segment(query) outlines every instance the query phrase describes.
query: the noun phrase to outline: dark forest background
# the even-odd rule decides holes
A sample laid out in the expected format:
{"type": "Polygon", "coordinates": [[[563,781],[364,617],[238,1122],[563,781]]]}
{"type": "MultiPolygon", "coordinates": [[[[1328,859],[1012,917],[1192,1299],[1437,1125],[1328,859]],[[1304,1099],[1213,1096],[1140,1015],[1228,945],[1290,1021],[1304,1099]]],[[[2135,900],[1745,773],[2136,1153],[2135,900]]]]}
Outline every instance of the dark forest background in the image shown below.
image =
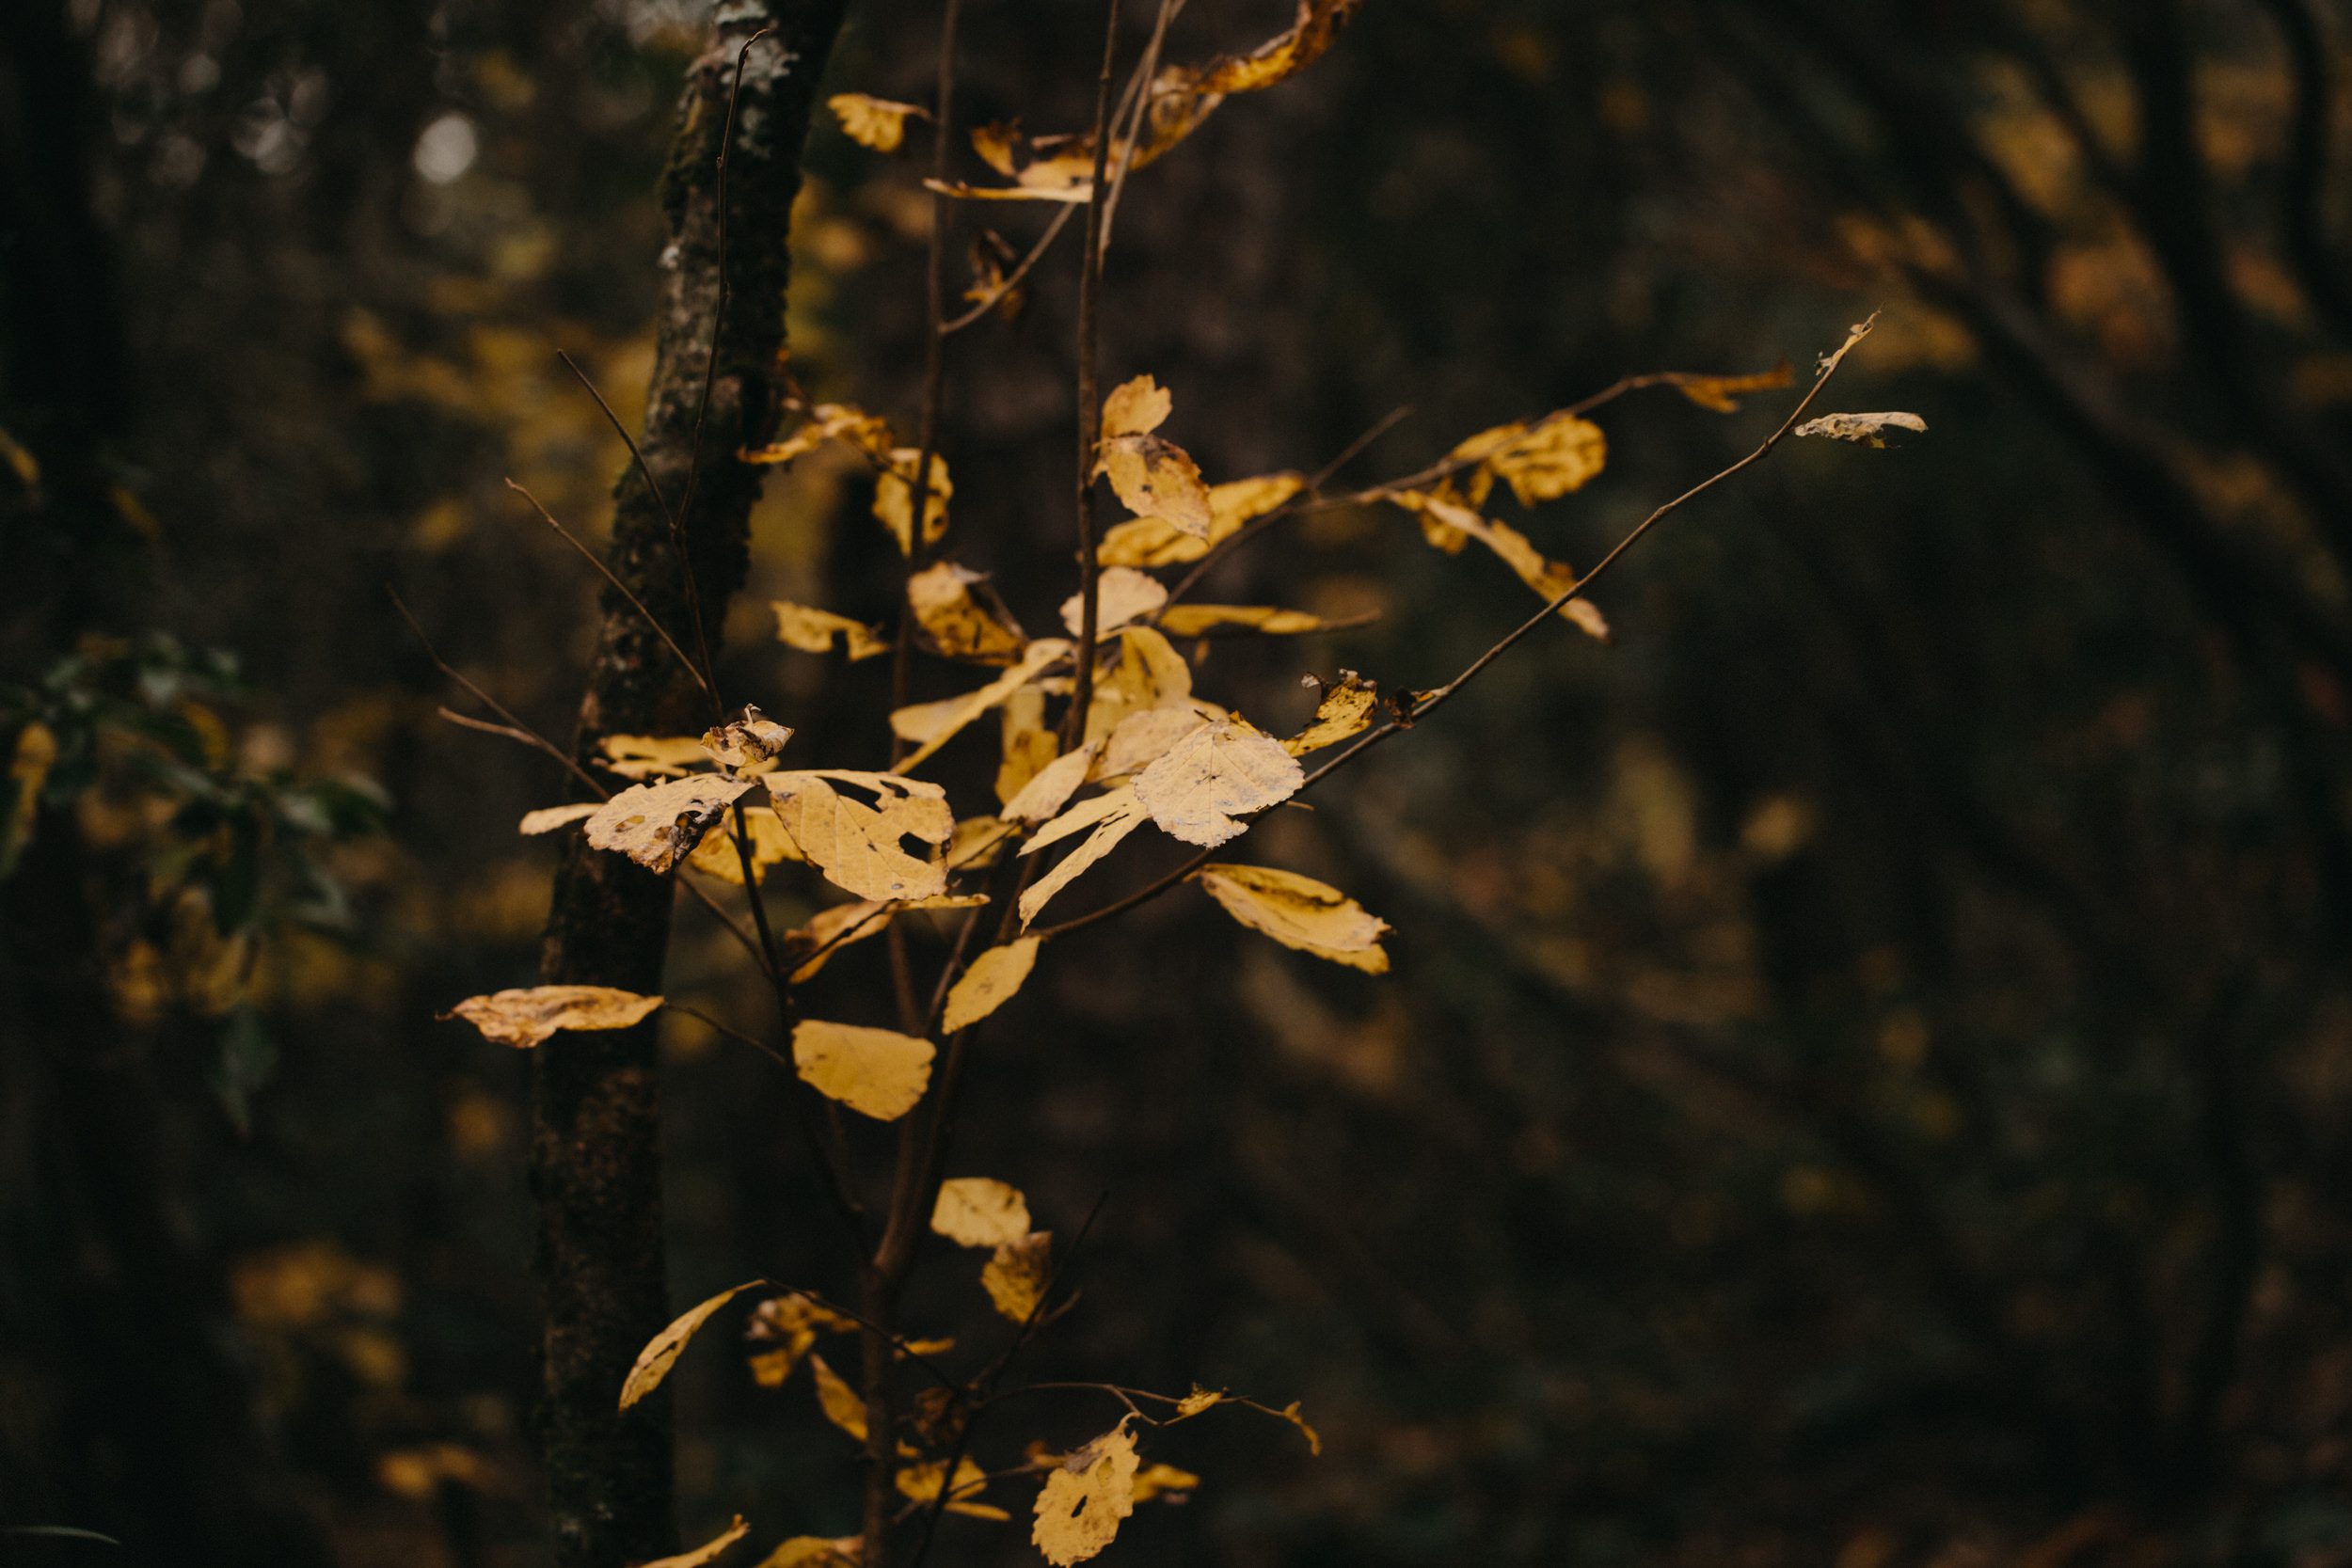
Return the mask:
{"type": "MultiPolygon", "coordinates": [[[[1193,1422],[1153,1452],[1205,1476],[1191,1504],[1138,1514],[1105,1560],[1144,1565],[2352,1563],[2352,11],[2326,0],[1370,0],[1329,55],[1280,89],[1232,103],[1121,202],[1104,321],[1106,367],[1158,375],[1212,478],[1316,467],[1398,404],[1414,408],[1351,472],[1378,477],[1638,371],[1798,369],[1883,307],[1835,405],[1917,410],[1931,430],[1891,452],[1802,443],[1673,520],[1598,593],[1618,645],[1545,634],[1435,721],[1266,828],[1270,858],[1325,874],[1397,925],[1387,981],[1273,947],[1187,895],[1057,948],[979,1066],[958,1162],[1013,1180],[1065,1230],[1104,1192],[1074,1314],[1040,1347],[1038,1371],[1302,1398],[1327,1442],[1314,1461],[1279,1423],[1193,1422]]],[[[500,481],[510,474],[593,533],[626,454],[553,355],[570,351],[632,420],[649,369],[671,104],[706,18],[683,0],[20,0],[0,9],[0,669],[12,714],[75,712],[158,737],[169,768],[92,739],[11,819],[0,970],[0,1526],[83,1526],[130,1547],[0,1537],[27,1560],[509,1565],[539,1560],[525,1063],[436,1011],[532,976],[553,852],[513,823],[564,792],[552,763],[435,719],[447,689],[383,593],[395,583],[449,659],[559,736],[577,705],[596,585],[500,481]]],[[[1526,591],[1488,560],[1435,556],[1397,511],[1331,514],[1223,567],[1216,597],[1381,618],[1335,636],[1216,653],[1216,679],[1291,719],[1303,672],[1433,685],[1525,611],[1526,591]]],[[[1044,264],[1025,316],[954,340],[946,402],[959,535],[1034,628],[1068,593],[1072,262],[1044,264]]],[[[755,1273],[822,1284],[832,1239],[768,1063],[675,1022],[666,1089],[673,1293],[680,1306],[755,1273]]],[[[860,149],[823,123],[793,235],[792,352],[809,389],[905,418],[920,377],[923,223],[916,164],[860,149]]],[[[848,467],[822,458],[770,483],[723,667],[828,759],[880,767],[888,676],[775,645],[767,598],[884,617],[896,567],[848,467]]],[[[726,1348],[701,1345],[678,1372],[683,1528],[851,1528],[854,1455],[793,1390],[763,1394],[726,1348]]],[[[1609,471],[1543,522],[1542,546],[1578,564],[1771,429],[1773,397],[1726,418],[1661,392],[1608,408],[1609,471]]],[[[972,0],[961,81],[969,118],[1074,126],[1089,113],[1100,8],[972,0]]],[[[937,17],[916,0],[856,0],[829,73],[836,88],[924,99],[937,17]]],[[[1170,37],[1178,60],[1254,43],[1289,21],[1284,0],[1195,0],[1170,37]]],[[[700,918],[682,920],[670,989],[724,1006],[741,981],[700,918]]],[[[1034,1561],[1019,1531],[951,1521],[947,1560],[1034,1561]]],[[[945,1328],[986,1316],[967,1279],[911,1304],[945,1328]]],[[[976,214],[1023,246],[1049,212],[976,214]]],[[[873,985],[879,942],[826,981],[873,985]]]]}

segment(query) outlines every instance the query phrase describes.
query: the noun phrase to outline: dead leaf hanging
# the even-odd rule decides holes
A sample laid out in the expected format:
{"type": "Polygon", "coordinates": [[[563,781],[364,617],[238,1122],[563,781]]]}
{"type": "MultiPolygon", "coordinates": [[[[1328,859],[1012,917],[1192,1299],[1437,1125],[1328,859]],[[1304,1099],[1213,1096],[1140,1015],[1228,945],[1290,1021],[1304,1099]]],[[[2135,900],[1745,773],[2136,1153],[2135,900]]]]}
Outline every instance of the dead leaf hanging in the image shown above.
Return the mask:
{"type": "Polygon", "coordinates": [[[616,988],[589,985],[553,985],[503,990],[461,1001],[443,1018],[458,1017],[473,1024],[486,1039],[519,1049],[533,1049],[559,1032],[612,1030],[633,1026],[664,1005],[660,996],[646,996],[616,988]]]}

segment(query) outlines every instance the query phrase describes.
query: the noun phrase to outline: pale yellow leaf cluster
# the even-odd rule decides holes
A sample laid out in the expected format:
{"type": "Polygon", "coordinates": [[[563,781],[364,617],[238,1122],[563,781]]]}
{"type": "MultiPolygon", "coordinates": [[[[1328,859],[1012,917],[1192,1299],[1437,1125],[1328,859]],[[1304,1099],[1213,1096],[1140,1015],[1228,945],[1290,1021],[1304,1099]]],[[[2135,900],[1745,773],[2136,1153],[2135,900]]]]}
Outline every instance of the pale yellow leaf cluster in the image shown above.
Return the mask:
{"type": "Polygon", "coordinates": [[[838,642],[851,662],[887,653],[892,645],[878,628],[823,610],[781,600],[770,602],[776,619],[778,640],[798,650],[819,654],[828,652],[838,642]]]}
{"type": "Polygon", "coordinates": [[[1203,635],[1219,626],[1238,626],[1273,636],[1301,635],[1324,629],[1327,624],[1323,618],[1304,611],[1267,606],[1184,605],[1167,609],[1157,617],[1157,624],[1166,634],[1178,637],[1203,635]]]}
{"type": "Polygon", "coordinates": [[[739,1295],[762,1282],[755,1280],[728,1289],[699,1303],[667,1325],[647,1343],[627,1375],[619,1397],[619,1409],[627,1410],[655,1390],[666,1377],[689,1341],[715,1313],[739,1295]]]}
{"type": "Polygon", "coordinates": [[[915,858],[901,847],[908,837],[930,846],[943,846],[952,837],[954,822],[941,785],[882,772],[827,769],[768,774],[765,778],[775,814],[796,847],[830,880],[860,897],[879,901],[909,900],[936,896],[946,890],[944,861],[915,858]],[[844,787],[872,795],[876,803],[870,806],[842,792],[844,787]]]}
{"type": "Polygon", "coordinates": [[[1213,521],[1208,489],[1194,460],[1181,448],[1151,433],[1168,417],[1172,404],[1169,394],[1146,374],[1122,385],[1108,395],[1103,409],[1097,475],[1106,475],[1123,504],[1139,517],[1160,519],[1184,533],[1205,540],[1213,521]]]}
{"type": "Polygon", "coordinates": [[[525,815],[518,824],[518,832],[524,835],[540,835],[582,820],[600,809],[600,802],[588,802],[534,810],[525,815]]]}
{"type": "Polygon", "coordinates": [[[1072,644],[1059,639],[1040,639],[1028,645],[1019,661],[985,686],[961,695],[900,708],[889,715],[892,731],[901,739],[917,747],[897,766],[909,769],[928,759],[962,729],[1072,654],[1072,644]]]}
{"type": "Polygon", "coordinates": [[[1316,879],[1276,868],[1215,863],[1195,873],[1193,878],[1237,921],[1290,947],[1375,974],[1387,974],[1390,959],[1378,942],[1391,927],[1340,891],[1316,879]]]}
{"type": "Polygon", "coordinates": [[[1377,695],[1375,684],[1352,671],[1343,671],[1341,682],[1326,687],[1310,726],[1282,744],[1295,757],[1327,747],[1367,730],[1377,709],[1377,695]]]}
{"type": "Polygon", "coordinates": [[[758,771],[779,755],[795,732],[789,727],[765,718],[756,706],[746,705],[740,719],[708,729],[700,739],[701,747],[722,768],[734,775],[758,771]]]}
{"type": "Polygon", "coordinates": [[[637,1568],[705,1568],[748,1534],[749,1525],[740,1515],[737,1515],[729,1528],[701,1545],[682,1553],[667,1556],[640,1564],[637,1568]]]}
{"type": "Polygon", "coordinates": [[[1039,1231],[996,1246],[982,1273],[980,1282],[999,1314],[1014,1323],[1025,1324],[1038,1310],[1051,1283],[1051,1231],[1039,1231]]]}
{"type": "Polygon", "coordinates": [[[588,985],[553,985],[503,990],[461,1001],[443,1018],[456,1017],[473,1024],[486,1039],[519,1049],[535,1048],[560,1031],[594,1031],[628,1028],[639,1022],[661,1006],[664,999],[610,987],[588,985]]]}
{"type": "Polygon", "coordinates": [[[1886,447],[1885,433],[1892,429],[1924,434],[1928,427],[1923,419],[1913,413],[1889,411],[1870,413],[1832,413],[1805,421],[1795,428],[1794,434],[1801,437],[1825,437],[1848,441],[1881,449],[1886,447]]]}
{"type": "Polygon", "coordinates": [[[1207,722],[1183,738],[1136,776],[1133,787],[1137,800],[1161,829],[1180,840],[1205,847],[1221,846],[1246,830],[1245,817],[1268,809],[1294,794],[1305,779],[1301,766],[1282,745],[1238,718],[1207,722]]]}
{"type": "MultiPolygon", "coordinates": [[[[924,454],[916,448],[896,447],[886,454],[884,471],[879,476],[871,513],[898,543],[901,555],[912,556],[915,550],[913,499],[917,467],[924,454]]],[[[921,543],[927,546],[936,543],[946,533],[947,507],[954,489],[945,458],[935,451],[931,455],[921,543]]]]}
{"type": "MultiPolygon", "coordinates": [[[[988,1476],[968,1455],[959,1460],[946,1512],[997,1522],[1009,1521],[1011,1515],[1004,1509],[972,1500],[988,1485],[988,1476]]],[[[898,1492],[914,1502],[929,1503],[938,1499],[946,1462],[939,1460],[899,1469],[893,1480],[898,1492]]]]}
{"type": "Polygon", "coordinates": [[[854,1322],[798,1291],[764,1300],[755,1310],[746,1329],[746,1339],[773,1347],[753,1352],[748,1364],[758,1386],[769,1388],[780,1386],[802,1359],[807,1355],[822,1332],[851,1333],[859,1327],[854,1322]]]}
{"type": "Polygon", "coordinates": [[[837,93],[828,98],[827,104],[850,138],[872,150],[884,152],[896,151],[903,143],[906,121],[911,117],[929,119],[929,113],[919,105],[886,100],[861,93],[837,93]]]}
{"type": "Polygon", "coordinates": [[[605,737],[598,743],[606,771],[636,781],[675,776],[703,768],[708,762],[698,738],[686,736],[667,737],[615,734],[605,737]]]}
{"type": "Polygon", "coordinates": [[[1206,534],[1195,536],[1158,517],[1139,517],[1117,524],[1105,532],[1097,549],[1098,563],[1104,566],[1160,567],[1197,561],[1248,523],[1283,506],[1304,487],[1299,474],[1285,472],[1219,483],[1209,488],[1210,524],[1206,534]]]}
{"type": "Polygon", "coordinates": [[[930,1223],[931,1230],[961,1246],[993,1248],[1023,1241],[1030,1232],[1030,1214],[1023,1193],[1007,1183],[985,1178],[961,1178],[943,1180],[930,1223]]]}
{"type": "Polygon", "coordinates": [[[929,651],[950,659],[1001,665],[1018,661],[1029,641],[982,576],[951,562],[941,562],[910,576],[906,587],[908,606],[929,651]]]}
{"type": "Polygon", "coordinates": [[[1008,1002],[1024,986],[1033,968],[1040,943],[1037,938],[1025,937],[991,948],[975,958],[951,990],[946,1000],[941,1028],[951,1035],[985,1018],[1008,1002]]]}
{"type": "Polygon", "coordinates": [[[1112,1543],[1122,1521],[1133,1513],[1138,1461],[1128,1420],[1071,1454],[1048,1478],[1036,1502],[1032,1541],[1049,1562],[1060,1568],[1093,1558],[1112,1543]]]}
{"type": "Polygon", "coordinates": [[[592,847],[622,853],[657,873],[668,873],[683,856],[691,853],[739,797],[754,787],[751,780],[697,774],[631,786],[616,795],[585,820],[584,832],[592,847]]]}
{"type": "MultiPolygon", "coordinates": [[[[1162,583],[1138,569],[1121,566],[1104,569],[1097,578],[1097,636],[1101,636],[1133,621],[1152,614],[1168,602],[1168,590],[1162,583]]],[[[1073,637],[1081,636],[1084,594],[1073,594],[1060,607],[1061,619],[1073,637]]]]}
{"type": "Polygon", "coordinates": [[[1041,909],[1075,878],[1105,856],[1148,817],[1131,784],[1077,804],[1049,822],[1022,848],[1026,855],[1084,830],[1089,835],[1052,869],[1022,893],[1018,911],[1025,927],[1041,909]]]}
{"type": "Polygon", "coordinates": [[[859,1394],[831,1368],[821,1355],[812,1353],[807,1355],[820,1409],[829,1421],[862,1444],[866,1440],[868,1430],[865,1402],[859,1394]]]}
{"type": "Polygon", "coordinates": [[[930,1040],[884,1029],[810,1020],[800,1022],[793,1033],[793,1058],[800,1076],[824,1095],[871,1118],[887,1121],[902,1117],[918,1103],[929,1085],[935,1050],[930,1040]]]}

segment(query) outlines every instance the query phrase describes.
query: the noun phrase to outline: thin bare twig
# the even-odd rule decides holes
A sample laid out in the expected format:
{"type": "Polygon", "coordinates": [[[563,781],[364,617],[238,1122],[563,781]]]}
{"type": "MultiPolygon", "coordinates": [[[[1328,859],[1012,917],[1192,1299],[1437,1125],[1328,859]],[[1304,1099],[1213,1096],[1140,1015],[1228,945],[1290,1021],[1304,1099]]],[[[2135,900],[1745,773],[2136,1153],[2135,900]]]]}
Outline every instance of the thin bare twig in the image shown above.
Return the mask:
{"type": "Polygon", "coordinates": [[[941,324],[937,330],[940,336],[948,336],[971,326],[984,318],[1023,281],[1046,254],[1077,210],[1075,205],[1065,204],[1059,208],[1052,220],[1029,251],[1001,281],[963,313],[941,324]]]}
{"type": "Polygon", "coordinates": [[[556,533],[590,562],[625,599],[673,653],[691,676],[707,692],[711,689],[707,677],[646,606],[594,550],[563,525],[528,488],[509,477],[504,480],[506,486],[523,497],[556,533]]]}

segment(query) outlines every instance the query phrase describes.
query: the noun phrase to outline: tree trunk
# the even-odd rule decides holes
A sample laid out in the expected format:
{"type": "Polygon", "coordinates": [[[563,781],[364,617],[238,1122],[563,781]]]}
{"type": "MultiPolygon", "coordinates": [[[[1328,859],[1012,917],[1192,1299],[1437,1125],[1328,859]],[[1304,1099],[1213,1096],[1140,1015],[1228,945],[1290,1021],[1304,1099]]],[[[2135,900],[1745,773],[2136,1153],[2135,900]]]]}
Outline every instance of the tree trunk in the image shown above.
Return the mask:
{"type": "MultiPolygon", "coordinates": [[[[778,421],[789,220],[810,107],[846,0],[728,0],[720,7],[714,39],[689,72],[662,195],[672,239],[658,352],[640,445],[660,486],[659,498],[633,467],[619,479],[610,564],[686,649],[696,648],[692,602],[715,645],[726,602],[745,576],[749,515],[763,471],[735,461],[737,448],[769,441],[778,421]],[[698,477],[688,496],[707,350],[721,302],[719,261],[723,237],[728,277],[698,477]],[[761,29],[771,30],[744,58],[725,179],[726,218],[721,230],[718,160],[739,55],[761,29]],[[679,507],[696,587],[691,596],[673,545],[664,501],[679,507]]],[[[543,1442],[557,1568],[612,1568],[673,1551],[671,1448],[666,1402],[658,1396],[621,1415],[616,1401],[629,1364],[670,1317],[664,1283],[657,1048],[652,1028],[564,1036],[535,1056],[532,1164],[545,1295],[543,1442]]],[[[668,880],[576,839],[557,879],[543,950],[542,979],[660,991],[673,895],[668,880]]],[[[600,646],[581,708],[575,745],[584,765],[608,733],[699,733],[711,710],[667,646],[617,593],[606,593],[600,646]]]]}

